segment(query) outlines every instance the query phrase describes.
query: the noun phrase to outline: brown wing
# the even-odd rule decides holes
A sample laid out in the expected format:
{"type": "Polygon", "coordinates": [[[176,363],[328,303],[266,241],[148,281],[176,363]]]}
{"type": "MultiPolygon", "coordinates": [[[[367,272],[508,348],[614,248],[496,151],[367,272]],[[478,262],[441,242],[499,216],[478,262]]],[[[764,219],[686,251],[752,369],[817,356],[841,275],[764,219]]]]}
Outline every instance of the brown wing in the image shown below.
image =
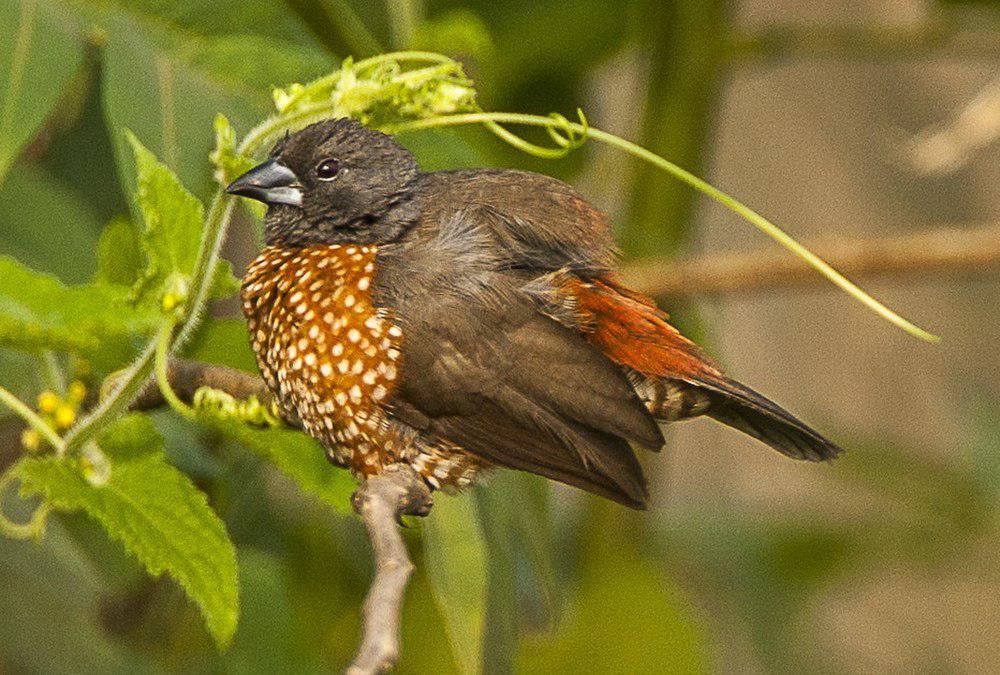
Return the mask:
{"type": "Polygon", "coordinates": [[[833,459],[841,449],[769,399],[723,374],[698,347],[668,323],[666,314],[659,310],[652,300],[626,287],[610,276],[584,279],[568,271],[558,271],[534,281],[528,290],[538,299],[544,312],[565,324],[574,326],[609,359],[636,374],[636,387],[646,394],[650,407],[659,418],[672,420],[704,414],[752,436],[790,457],[815,461],[833,459]]]}
{"type": "Polygon", "coordinates": [[[518,290],[519,279],[498,275],[490,278],[491,297],[452,294],[430,295],[408,301],[399,314],[404,336],[399,385],[393,415],[429,436],[443,438],[494,464],[532,472],[600,494],[632,507],[643,507],[646,496],[645,478],[627,440],[657,449],[664,442],[658,427],[618,367],[572,331],[540,314],[527,296],[518,290]]]}

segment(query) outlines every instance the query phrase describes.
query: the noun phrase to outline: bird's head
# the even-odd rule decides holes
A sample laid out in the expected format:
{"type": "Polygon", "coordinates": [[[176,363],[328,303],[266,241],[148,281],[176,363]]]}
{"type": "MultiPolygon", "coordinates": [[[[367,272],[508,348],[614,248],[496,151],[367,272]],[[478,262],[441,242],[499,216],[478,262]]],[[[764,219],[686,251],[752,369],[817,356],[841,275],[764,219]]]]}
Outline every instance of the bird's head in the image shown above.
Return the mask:
{"type": "Polygon", "coordinates": [[[312,124],[277,143],[266,161],[242,175],[225,189],[229,193],[258,200],[268,205],[265,221],[265,240],[269,243],[281,242],[293,246],[346,243],[375,244],[395,241],[417,218],[411,192],[420,171],[413,156],[390,136],[366,128],[346,117],[312,124]]]}

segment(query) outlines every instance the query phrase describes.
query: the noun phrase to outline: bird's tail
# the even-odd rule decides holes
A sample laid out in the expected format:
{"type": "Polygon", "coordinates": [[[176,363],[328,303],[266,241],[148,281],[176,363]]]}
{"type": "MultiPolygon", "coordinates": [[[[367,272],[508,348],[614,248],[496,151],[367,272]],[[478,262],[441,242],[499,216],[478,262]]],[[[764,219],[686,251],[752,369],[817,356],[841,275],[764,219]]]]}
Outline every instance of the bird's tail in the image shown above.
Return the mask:
{"type": "Polygon", "coordinates": [[[609,358],[627,369],[638,394],[643,397],[654,416],[668,421],[706,415],[749,435],[792,458],[815,461],[828,460],[840,454],[841,449],[787,411],[759,393],[725,376],[697,346],[683,336],[667,322],[667,315],[658,309],[652,300],[629,289],[612,278],[600,278],[574,284],[572,309],[588,339],[609,358]]]}
{"type": "Polygon", "coordinates": [[[686,419],[704,415],[745,433],[789,457],[802,460],[819,461],[832,459],[842,452],[840,448],[774,402],[739,382],[723,377],[717,379],[687,380],[664,378],[633,378],[637,389],[656,418],[670,421],[686,419]]]}

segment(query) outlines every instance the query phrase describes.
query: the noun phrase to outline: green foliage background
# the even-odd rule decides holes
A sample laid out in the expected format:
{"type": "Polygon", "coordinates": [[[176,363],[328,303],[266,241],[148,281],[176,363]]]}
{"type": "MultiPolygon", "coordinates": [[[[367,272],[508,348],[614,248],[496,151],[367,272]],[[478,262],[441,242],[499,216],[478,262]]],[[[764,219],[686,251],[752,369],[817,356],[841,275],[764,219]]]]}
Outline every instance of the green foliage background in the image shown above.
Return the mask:
{"type": "MultiPolygon", "coordinates": [[[[0,385],[31,404],[46,389],[70,401],[69,381],[87,386],[78,415],[95,405],[103,378],[135,358],[163,320],[166,295],[183,299],[196,264],[203,212],[218,185],[213,172],[232,173],[244,160],[229,148],[211,164],[222,113],[240,138],[274,110],[271,88],[321,77],[351,55],[357,60],[393,49],[428,49],[462,59],[484,109],[535,112],[590,110],[594,74],[624,52],[640,52],[650,59],[635,141],[693,171],[701,173],[722,82],[748,43],[738,39],[730,3],[719,0],[503,0],[284,0],[0,0],[0,230],[0,385]]],[[[890,517],[846,523],[835,516],[750,518],[745,515],[680,509],[656,520],[578,495],[555,498],[544,481],[504,471],[466,496],[440,497],[432,517],[407,531],[418,569],[406,603],[401,672],[707,672],[718,666],[722,632],[736,631],[766,670],[822,670],[830,661],[813,648],[803,617],[808,604],[833,584],[888,560],[946,569],[995,536],[1000,437],[988,404],[969,464],[933,464],[881,439],[853,438],[851,453],[832,470],[847,489],[905,504],[890,517]]],[[[19,419],[0,409],[0,469],[15,466],[25,500],[12,488],[0,495],[7,512],[26,518],[40,495],[55,509],[39,542],[0,539],[0,670],[16,672],[314,672],[344,667],[356,647],[358,612],[371,575],[367,541],[346,505],[352,482],[300,434],[210,418],[190,420],[169,411],[122,417],[67,461],[49,452],[26,456],[19,419]]],[[[690,190],[637,163],[618,219],[619,241],[628,256],[672,256],[690,241],[694,200],[690,190]]],[[[472,127],[403,135],[425,168],[502,165],[541,171],[570,180],[593,168],[590,146],[555,162],[526,156],[472,127]]],[[[243,325],[231,304],[219,300],[184,351],[188,356],[253,371],[243,325]]],[[[255,213],[237,209],[228,251],[244,263],[259,233],[255,213]]],[[[222,300],[233,291],[227,268],[209,271],[211,296],[222,300]]],[[[683,307],[677,317],[691,333],[702,333],[695,310],[683,307]]]]}

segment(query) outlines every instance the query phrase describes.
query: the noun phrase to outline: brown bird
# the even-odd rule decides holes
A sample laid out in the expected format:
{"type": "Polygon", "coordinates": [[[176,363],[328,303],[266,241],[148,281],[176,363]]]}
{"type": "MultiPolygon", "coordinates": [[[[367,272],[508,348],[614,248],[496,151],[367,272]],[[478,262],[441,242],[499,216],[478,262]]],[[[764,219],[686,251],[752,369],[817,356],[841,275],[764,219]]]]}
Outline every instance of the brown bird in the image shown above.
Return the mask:
{"type": "Polygon", "coordinates": [[[542,475],[641,509],[646,502],[646,481],[629,442],[655,450],[665,443],[658,423],[706,415],[746,433],[790,457],[815,461],[833,458],[840,449],[770,400],[726,376],[692,343],[671,326],[652,300],[622,285],[614,270],[616,255],[607,218],[568,185],[543,175],[509,170],[421,171],[412,155],[390,137],[343,118],[316,123],[276,144],[268,160],[232,182],[227,191],[266,202],[265,248],[246,273],[241,291],[253,345],[263,377],[287,415],[323,444],[331,461],[362,477],[378,474],[391,463],[408,462],[433,488],[465,488],[483,468],[499,465],[542,475]]]}

